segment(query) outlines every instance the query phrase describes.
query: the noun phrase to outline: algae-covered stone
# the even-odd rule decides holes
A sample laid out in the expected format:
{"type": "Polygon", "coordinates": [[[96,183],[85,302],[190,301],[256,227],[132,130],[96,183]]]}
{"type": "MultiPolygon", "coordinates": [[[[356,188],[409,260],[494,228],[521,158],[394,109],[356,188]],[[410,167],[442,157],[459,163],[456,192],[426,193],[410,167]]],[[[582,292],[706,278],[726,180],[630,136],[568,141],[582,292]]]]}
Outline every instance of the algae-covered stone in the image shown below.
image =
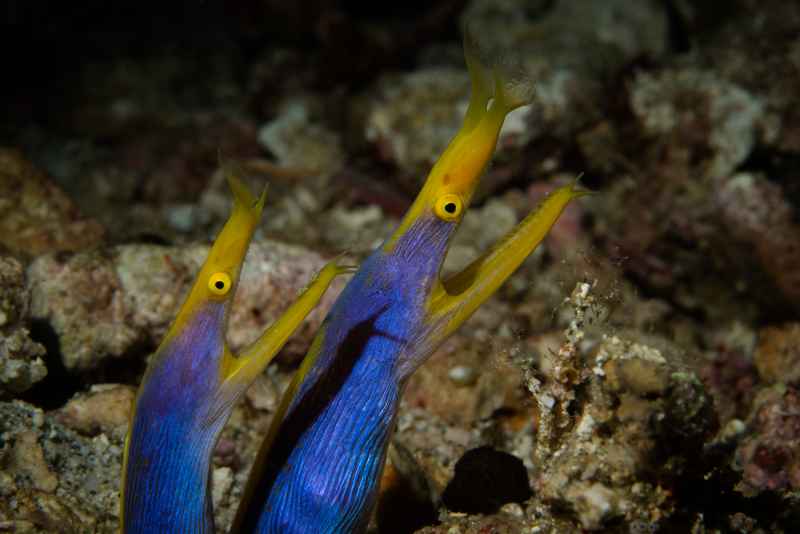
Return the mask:
{"type": "Polygon", "coordinates": [[[728,175],[749,156],[755,144],[765,117],[764,103],[761,99],[736,85],[705,71],[684,69],[672,71],[666,70],[655,74],[643,73],[636,77],[630,95],[631,108],[639,121],[644,135],[668,139],[677,146],[695,144],[702,144],[706,157],[697,162],[704,175],[710,177],[722,177],[728,175]],[[700,128],[702,124],[702,136],[686,136],[684,132],[700,128]]]}
{"type": "Polygon", "coordinates": [[[47,369],[42,358],[45,354],[45,349],[39,344],[30,339],[27,329],[20,327],[8,333],[0,332],[0,397],[24,392],[47,375],[47,369]]]}
{"type": "Polygon", "coordinates": [[[777,327],[766,327],[759,332],[759,340],[754,359],[756,367],[762,379],[770,383],[781,382],[787,384],[794,384],[800,381],[800,323],[790,323],[777,327]]]}
{"type": "Polygon", "coordinates": [[[12,257],[8,256],[0,256],[0,328],[5,328],[14,325],[23,318],[27,310],[27,302],[28,298],[24,283],[24,273],[22,265],[19,261],[12,257]]]}
{"type": "Polygon", "coordinates": [[[598,357],[605,360],[603,368],[609,388],[613,391],[619,392],[626,391],[643,396],[651,394],[662,394],[669,384],[667,361],[658,350],[641,344],[631,343],[626,344],[617,338],[612,338],[607,341],[615,346],[614,348],[623,350],[614,358],[609,358],[608,353],[603,353],[598,357]],[[616,346],[624,344],[624,348],[616,346]]]}
{"type": "Polygon", "coordinates": [[[313,116],[321,114],[322,103],[311,98],[296,97],[283,102],[276,118],[260,128],[258,135],[259,143],[275,155],[281,167],[293,169],[303,169],[308,174],[329,176],[339,172],[343,164],[343,155],[340,141],[336,133],[329,130],[313,116]]]}
{"type": "Polygon", "coordinates": [[[736,489],[750,498],[765,492],[776,492],[779,496],[789,499],[800,489],[800,392],[796,388],[778,385],[760,390],[753,404],[753,409],[748,420],[748,434],[738,445],[735,454],[733,466],[741,472],[741,478],[736,489]]]}
{"type": "Polygon", "coordinates": [[[591,293],[591,283],[579,284],[567,301],[574,310],[574,318],[566,330],[566,341],[548,356],[549,366],[541,370],[531,389],[540,408],[536,455],[534,465],[534,493],[539,499],[571,514],[584,530],[601,530],[620,520],[631,525],[650,522],[658,523],[671,514],[670,494],[661,487],[659,480],[669,480],[684,473],[687,464],[703,453],[704,441],[717,429],[712,400],[690,366],[682,350],[665,339],[631,332],[597,336],[591,317],[606,317],[602,302],[591,293]]]}
{"type": "Polygon", "coordinates": [[[0,472],[0,524],[11,525],[11,531],[34,532],[85,532],[112,533],[118,530],[119,475],[122,457],[122,440],[112,441],[102,434],[92,439],[81,437],[57,423],[50,416],[27,404],[17,401],[10,403],[0,403],[0,464],[4,468],[0,472]]]}
{"type": "Polygon", "coordinates": [[[127,429],[136,392],[133,387],[119,384],[99,384],[92,386],[88,392],[79,394],[56,412],[55,417],[61,424],[83,435],[94,436],[102,433],[119,437],[124,437],[127,429]]]}
{"type": "Polygon", "coordinates": [[[416,534],[517,534],[521,533],[542,534],[554,534],[566,532],[576,532],[576,526],[568,520],[549,513],[545,506],[535,505],[524,507],[513,505],[501,509],[498,513],[487,515],[474,514],[470,515],[456,512],[442,512],[439,517],[440,523],[434,526],[428,526],[417,531],[416,534]]]}
{"type": "MultiPolygon", "coordinates": [[[[32,297],[31,316],[48,321],[58,335],[64,365],[71,370],[84,370],[96,367],[106,358],[127,356],[133,350],[157,346],[176,314],[209,250],[208,246],[165,247],[149,245],[124,245],[108,249],[71,255],[46,255],[35,260],[27,270],[32,297]]],[[[324,264],[322,256],[304,249],[273,242],[261,242],[250,245],[230,319],[227,339],[235,350],[254,339],[265,326],[275,320],[324,264]]],[[[319,306],[286,347],[296,354],[303,350],[336,295],[335,290],[328,292],[319,306]]],[[[343,280],[334,281],[334,288],[342,288],[343,280]]]]}
{"type": "Polygon", "coordinates": [[[540,468],[535,484],[537,495],[546,501],[572,512],[585,530],[603,529],[611,522],[622,519],[631,523],[647,521],[656,516],[666,516],[668,493],[650,482],[652,476],[670,478],[680,473],[688,459],[702,453],[703,440],[714,431],[716,423],[712,409],[712,402],[698,378],[686,368],[678,351],[662,340],[648,340],[657,343],[658,349],[643,340],[636,342],[612,335],[603,340],[598,349],[592,373],[581,373],[585,378],[581,386],[586,395],[576,400],[578,414],[576,423],[563,422],[554,445],[556,452],[540,468]]]}
{"type": "Polygon", "coordinates": [[[0,256],[0,398],[24,392],[47,375],[47,369],[42,358],[45,354],[44,347],[30,339],[28,329],[24,326],[27,313],[29,296],[24,284],[24,271],[20,262],[10,257],[0,256]]]}

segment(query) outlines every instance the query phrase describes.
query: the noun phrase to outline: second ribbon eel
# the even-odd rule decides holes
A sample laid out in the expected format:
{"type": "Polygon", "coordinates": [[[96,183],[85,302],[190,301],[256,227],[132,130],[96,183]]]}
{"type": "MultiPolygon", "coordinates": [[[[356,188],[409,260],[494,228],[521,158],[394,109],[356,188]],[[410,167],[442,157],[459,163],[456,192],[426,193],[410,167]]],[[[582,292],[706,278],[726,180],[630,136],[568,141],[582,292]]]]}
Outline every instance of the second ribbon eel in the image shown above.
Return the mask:
{"type": "Polygon", "coordinates": [[[317,335],[309,353],[288,390],[259,453],[232,532],[288,534],[297,533],[349,533],[365,531],[377,495],[378,485],[403,390],[410,374],[506,280],[542,240],[567,204],[584,193],[572,185],[555,190],[540,207],[494,247],[458,274],[442,280],[440,270],[452,238],[472,198],[481,175],[493,153],[506,115],[529,100],[529,86],[513,83],[495,67],[485,65],[468,39],[465,52],[473,87],[464,124],[431,171],[424,186],[395,232],[366,260],[340,296],[317,335]]]}

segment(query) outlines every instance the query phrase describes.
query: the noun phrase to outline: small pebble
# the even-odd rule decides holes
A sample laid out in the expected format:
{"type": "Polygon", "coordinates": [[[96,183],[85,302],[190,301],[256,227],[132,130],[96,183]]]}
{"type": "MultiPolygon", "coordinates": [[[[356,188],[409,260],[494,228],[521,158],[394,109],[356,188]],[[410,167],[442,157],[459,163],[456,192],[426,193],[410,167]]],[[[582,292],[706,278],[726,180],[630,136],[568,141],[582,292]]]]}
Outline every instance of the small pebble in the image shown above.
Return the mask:
{"type": "Polygon", "coordinates": [[[457,365],[450,369],[448,376],[453,383],[460,386],[467,386],[474,385],[477,379],[477,374],[472,367],[461,365],[457,365]]]}
{"type": "Polygon", "coordinates": [[[31,419],[33,427],[36,428],[41,428],[44,422],[44,414],[40,411],[36,410],[33,414],[31,419]]]}
{"type": "Polygon", "coordinates": [[[524,515],[524,511],[522,507],[517,503],[508,503],[503,505],[500,510],[501,512],[521,519],[524,515]]]}

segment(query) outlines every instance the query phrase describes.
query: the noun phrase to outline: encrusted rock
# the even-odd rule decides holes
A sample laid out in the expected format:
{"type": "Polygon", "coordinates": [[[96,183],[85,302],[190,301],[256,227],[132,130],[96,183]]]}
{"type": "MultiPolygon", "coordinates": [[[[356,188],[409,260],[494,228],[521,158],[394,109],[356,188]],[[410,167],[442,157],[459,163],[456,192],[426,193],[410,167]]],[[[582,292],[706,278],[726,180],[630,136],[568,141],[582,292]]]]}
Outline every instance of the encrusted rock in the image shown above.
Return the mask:
{"type": "Polygon", "coordinates": [[[27,329],[20,327],[7,333],[0,331],[0,397],[23,392],[42,379],[47,375],[47,369],[42,358],[45,354],[45,350],[40,344],[33,341],[29,338],[27,329]]]}
{"type": "Polygon", "coordinates": [[[800,323],[790,323],[779,327],[766,327],[759,332],[759,342],[755,354],[755,364],[762,379],[770,383],[779,382],[787,384],[794,384],[800,381],[800,323]]]}
{"type": "Polygon", "coordinates": [[[662,342],[660,349],[610,336],[600,345],[591,374],[581,373],[584,378],[582,388],[587,394],[579,403],[577,421],[572,425],[562,419],[553,453],[539,471],[535,485],[537,497],[572,510],[585,529],[594,530],[602,528],[615,518],[636,521],[650,520],[664,513],[664,502],[669,496],[658,487],[642,481],[644,473],[661,472],[662,476],[675,476],[688,457],[701,454],[703,441],[716,427],[710,400],[698,378],[684,366],[679,355],[662,342]],[[656,449],[666,457],[656,458],[656,449]]]}
{"type": "Polygon", "coordinates": [[[539,377],[531,376],[529,381],[540,411],[539,417],[537,459],[534,463],[534,488],[537,498],[571,512],[585,530],[598,530],[623,517],[626,522],[658,522],[668,516],[669,494],[656,484],[649,482],[653,476],[672,477],[680,474],[688,462],[702,453],[704,440],[717,428],[711,399],[678,348],[659,338],[637,336],[634,340],[622,335],[603,337],[590,359],[579,347],[592,347],[592,318],[605,316],[602,305],[591,293],[591,284],[579,284],[568,301],[575,310],[575,318],[567,329],[567,342],[546,358],[551,363],[541,366],[539,377]]]}
{"type": "Polygon", "coordinates": [[[45,354],[45,348],[30,339],[28,330],[24,325],[28,308],[28,293],[24,284],[24,272],[21,263],[10,257],[0,256],[0,398],[26,391],[34,384],[46,376],[47,370],[42,358],[45,354]]]}
{"type": "Polygon", "coordinates": [[[103,434],[92,439],[84,438],[65,428],[37,409],[19,401],[11,403],[0,403],[0,510],[0,524],[12,531],[31,532],[85,532],[110,533],[118,531],[119,478],[122,456],[122,441],[111,441],[103,434]]]}
{"type": "Polygon", "coordinates": [[[63,425],[83,435],[93,436],[102,433],[119,437],[124,437],[129,422],[132,406],[136,392],[134,387],[115,384],[99,384],[91,387],[88,393],[81,393],[71,400],[55,414],[55,418],[63,425]]]}
{"type": "Polygon", "coordinates": [[[442,524],[435,526],[429,526],[418,530],[416,534],[480,534],[489,532],[495,534],[517,534],[521,532],[547,532],[543,531],[526,529],[526,523],[512,514],[502,513],[486,516],[477,515],[469,516],[465,514],[456,513],[447,517],[442,524]]]}
{"type": "MultiPolygon", "coordinates": [[[[658,350],[639,344],[630,344],[620,358],[606,360],[607,354],[601,353],[598,357],[598,361],[604,361],[602,368],[606,378],[606,382],[610,390],[616,393],[628,392],[641,396],[663,394],[669,384],[668,368],[665,359],[658,350]]],[[[619,342],[617,338],[613,338],[610,343],[619,342]]]]}
{"type": "Polygon", "coordinates": [[[771,282],[778,290],[778,297],[798,309],[800,300],[800,225],[797,221],[796,210],[786,190],[764,176],[750,173],[738,173],[723,183],[716,195],[715,201],[720,211],[721,221],[732,238],[742,242],[771,282]]]}
{"type": "MultiPolygon", "coordinates": [[[[48,321],[58,335],[64,364],[69,370],[88,369],[98,366],[105,358],[125,356],[133,349],[158,344],[175,315],[209,249],[206,245],[179,247],[165,247],[146,245],[126,245],[100,251],[81,253],[69,256],[51,255],[40,257],[29,267],[28,274],[32,297],[31,316],[48,321]]],[[[228,340],[235,350],[253,340],[266,325],[274,321],[324,264],[323,257],[303,249],[274,242],[257,242],[251,246],[246,259],[229,324],[228,340]]],[[[335,288],[326,294],[322,303],[289,343],[289,351],[296,354],[302,351],[338,292],[335,288]]],[[[341,289],[343,282],[340,278],[333,286],[341,289]]]]}
{"type": "Polygon", "coordinates": [[[314,120],[313,115],[320,115],[322,103],[309,98],[296,97],[283,102],[277,118],[261,127],[258,136],[259,142],[276,156],[280,165],[287,168],[306,169],[309,174],[336,174],[341,169],[344,157],[338,136],[314,120]]]}
{"type": "Polygon", "coordinates": [[[440,524],[426,527],[417,531],[416,534],[517,534],[521,533],[540,534],[557,534],[565,532],[576,532],[576,526],[568,521],[550,514],[545,506],[538,504],[532,504],[525,509],[516,505],[505,507],[498,513],[489,515],[471,515],[455,512],[449,513],[445,512],[440,515],[440,524]]]}
{"type": "Polygon", "coordinates": [[[698,56],[694,61],[700,69],[716,71],[720,75],[758,94],[764,101],[773,116],[771,132],[763,141],[780,151],[797,153],[800,149],[799,117],[796,111],[796,95],[800,87],[800,75],[797,70],[800,63],[800,45],[791,33],[800,20],[800,5],[794,2],[783,2],[779,0],[743,0],[739,6],[741,10],[731,10],[727,17],[711,6],[692,2],[676,2],[683,10],[696,11],[698,27],[694,28],[695,38],[701,46],[697,46],[698,56]]]}
{"type": "MultiPolygon", "coordinates": [[[[211,484],[213,506],[215,510],[220,510],[224,501],[230,498],[230,492],[234,480],[231,468],[225,466],[213,468],[211,484]]],[[[231,519],[226,516],[226,525],[224,528],[226,531],[231,519]]],[[[217,524],[219,525],[221,514],[214,514],[218,517],[215,517],[217,524]]],[[[230,510],[226,510],[226,515],[230,515],[230,510]]]]}
{"type": "Polygon", "coordinates": [[[751,153],[765,118],[764,104],[760,99],[738,86],[705,71],[695,70],[665,70],[656,74],[642,73],[636,77],[631,87],[630,102],[632,110],[640,122],[643,135],[652,137],[657,136],[670,140],[672,151],[681,149],[695,153],[696,164],[701,168],[704,176],[713,177],[727,176],[751,153]]]}
{"type": "Polygon", "coordinates": [[[754,401],[751,417],[748,421],[749,433],[739,444],[735,454],[735,465],[741,472],[741,480],[736,489],[748,496],[753,496],[766,491],[777,491],[786,496],[785,492],[800,490],[800,392],[794,388],[778,385],[762,390],[754,401]]]}
{"type": "Polygon", "coordinates": [[[320,212],[335,196],[341,186],[333,177],[341,172],[345,161],[345,156],[338,133],[328,128],[321,119],[325,112],[323,101],[310,94],[297,95],[277,103],[276,118],[260,127],[258,134],[259,143],[276,157],[277,163],[270,168],[262,162],[258,165],[251,165],[252,170],[276,178],[271,180],[263,226],[269,236],[280,236],[281,240],[307,246],[320,240],[320,233],[329,230],[329,225],[315,225],[308,222],[320,217],[320,212]]]}
{"type": "Polygon", "coordinates": [[[4,328],[15,325],[23,318],[27,310],[28,296],[24,284],[24,273],[22,265],[19,261],[9,256],[0,256],[0,328],[4,328]]]}

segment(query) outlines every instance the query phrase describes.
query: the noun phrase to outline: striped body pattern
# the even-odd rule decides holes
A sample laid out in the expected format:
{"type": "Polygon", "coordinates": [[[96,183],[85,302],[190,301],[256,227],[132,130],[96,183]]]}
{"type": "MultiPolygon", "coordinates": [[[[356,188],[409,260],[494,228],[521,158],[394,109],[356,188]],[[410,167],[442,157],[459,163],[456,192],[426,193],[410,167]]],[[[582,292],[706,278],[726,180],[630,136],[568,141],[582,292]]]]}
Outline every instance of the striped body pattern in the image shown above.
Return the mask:
{"type": "Polygon", "coordinates": [[[320,353],[293,401],[278,433],[266,466],[266,473],[255,492],[256,501],[261,500],[262,506],[254,507],[243,528],[248,532],[291,534],[311,531],[330,533],[358,532],[364,529],[377,492],[377,488],[404,383],[410,369],[408,357],[413,354],[414,343],[428,326],[421,311],[431,282],[438,276],[439,262],[416,262],[420,249],[432,253],[429,258],[436,258],[446,245],[450,226],[432,219],[418,223],[417,231],[408,232],[390,256],[379,249],[368,258],[340,296],[318,335],[320,353]]]}
{"type": "MultiPolygon", "coordinates": [[[[211,304],[197,313],[196,319],[166,349],[169,353],[155,355],[158,359],[149,371],[139,396],[127,450],[128,457],[135,459],[127,465],[124,527],[126,532],[213,532],[210,493],[197,490],[209,486],[209,460],[219,428],[203,428],[202,418],[197,414],[204,414],[219,382],[219,363],[223,352],[215,325],[222,324],[218,316],[225,312],[221,305],[211,304]]],[[[219,427],[226,420],[222,419],[216,423],[219,427]]]]}
{"type": "Polygon", "coordinates": [[[219,435],[237,400],[283,346],[290,336],[319,301],[335,277],[353,269],[330,262],[278,319],[255,341],[236,355],[228,347],[225,338],[228,316],[241,268],[265,201],[264,193],[257,199],[233,173],[227,178],[234,196],[234,209],[211,248],[183,305],[152,358],[138,390],[125,447],[121,494],[121,529],[123,533],[181,532],[190,533],[209,533],[214,531],[210,478],[213,451],[219,435]]]}

